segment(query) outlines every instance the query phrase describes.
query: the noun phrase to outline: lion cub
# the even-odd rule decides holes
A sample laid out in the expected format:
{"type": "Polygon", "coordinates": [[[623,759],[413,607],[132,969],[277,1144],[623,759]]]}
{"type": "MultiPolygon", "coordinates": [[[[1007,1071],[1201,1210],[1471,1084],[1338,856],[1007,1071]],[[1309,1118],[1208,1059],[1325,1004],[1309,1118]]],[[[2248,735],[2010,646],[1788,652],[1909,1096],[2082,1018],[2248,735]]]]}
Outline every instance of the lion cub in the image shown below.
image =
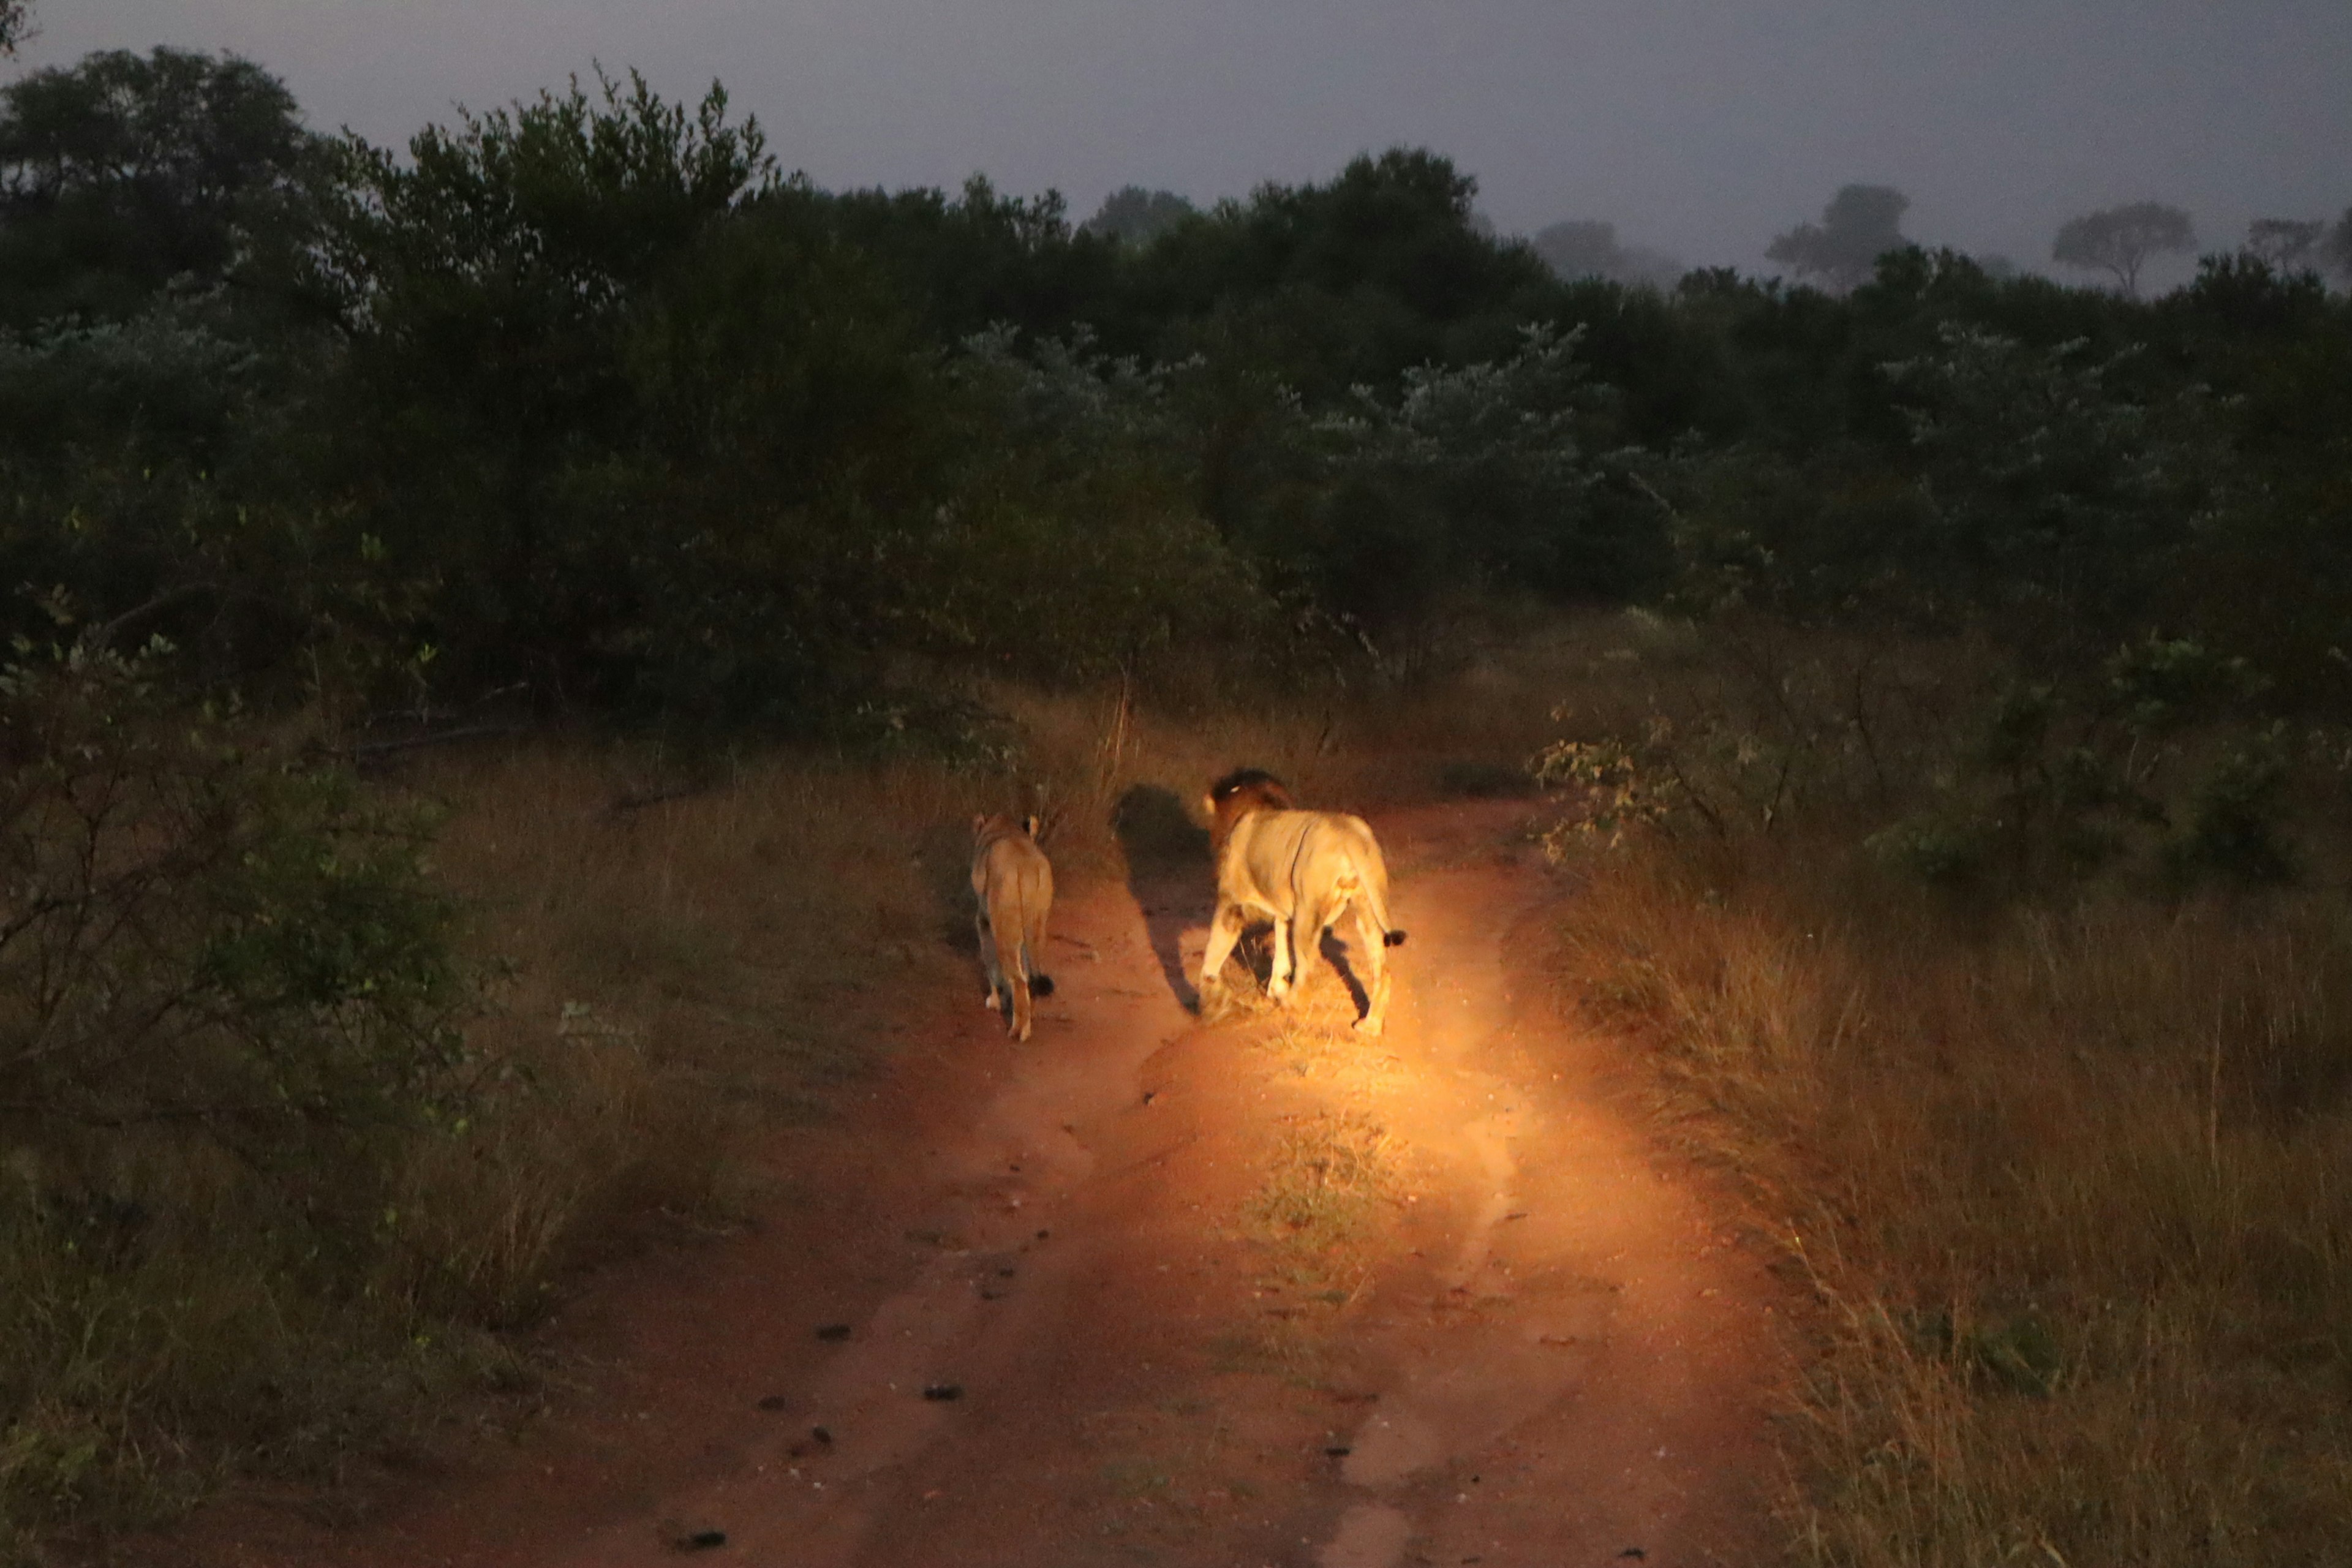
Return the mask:
{"type": "Polygon", "coordinates": [[[976,930],[990,986],[985,1005],[1004,1012],[1009,1031],[1015,1039],[1025,1042],[1032,1035],[1033,996],[1051,995],[1054,983],[1039,967],[1044,958],[1047,918],[1055,891],[1051,863],[1035,841],[1040,821],[1034,815],[1018,823],[1004,815],[985,815],[975,817],[971,884],[977,900],[976,930]]]}

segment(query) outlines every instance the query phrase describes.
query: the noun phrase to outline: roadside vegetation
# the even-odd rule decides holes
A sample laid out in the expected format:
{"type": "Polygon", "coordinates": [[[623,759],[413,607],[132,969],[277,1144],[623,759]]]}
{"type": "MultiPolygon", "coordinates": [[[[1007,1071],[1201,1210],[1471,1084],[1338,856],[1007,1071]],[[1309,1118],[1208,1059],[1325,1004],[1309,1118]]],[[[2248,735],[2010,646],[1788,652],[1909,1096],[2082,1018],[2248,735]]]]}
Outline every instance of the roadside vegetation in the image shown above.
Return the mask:
{"type": "MultiPolygon", "coordinates": [[[[965,826],[975,808],[1038,810],[1075,870],[1185,841],[1181,805],[1238,760],[1347,807],[1547,784],[1561,791],[1584,988],[1608,1021],[1652,1042],[1686,1135],[1732,1169],[1820,1301],[1789,1521],[1799,1557],[1850,1563],[2332,1559],[2347,1546],[2346,1092],[2352,1072],[2341,816],[2352,756],[2352,307],[2316,276],[2252,251],[2209,258],[2192,286],[2147,302],[1901,247],[1826,292],[1706,271],[1664,286],[1559,279],[1531,248],[1481,231],[1466,174],[1404,148],[1204,210],[1130,195],[1121,221],[1076,226],[1051,194],[828,192],[787,173],[723,94],[672,104],[625,76],[455,118],[395,150],[309,132],[284,86],[248,62],[170,50],[95,56],[0,95],[0,1558],[169,1514],[237,1475],[332,1476],[398,1447],[457,1390],[529,1386],[520,1340],[583,1262],[724,1224],[749,1206],[747,1142],[828,1107],[889,1048],[869,1000],[957,970],[965,826]]],[[[1297,1156],[1290,1232],[1349,1223],[1345,1128],[1297,1156]]]]}
{"type": "Polygon", "coordinates": [[[2352,1385],[2352,1198],[2340,1176],[2352,1139],[2352,944],[2339,825],[2347,777],[2336,731],[2249,717],[2236,701],[2189,719],[2193,649],[2146,644],[2111,658],[2078,707],[2038,688],[2021,698],[1988,650],[1738,628],[1642,658],[1633,739],[1559,742],[1548,756],[1600,805],[1553,836],[1580,879],[1570,917],[1571,969],[1591,1017],[1642,1045],[1659,1071],[1658,1111],[1680,1142],[1727,1173],[1793,1284],[1814,1301],[1786,1434],[1798,1481],[1782,1505],[1795,1560],[1840,1565],[2331,1561],[2352,1542],[2344,1489],[2352,1454],[2344,1395],[2352,1385]]]}

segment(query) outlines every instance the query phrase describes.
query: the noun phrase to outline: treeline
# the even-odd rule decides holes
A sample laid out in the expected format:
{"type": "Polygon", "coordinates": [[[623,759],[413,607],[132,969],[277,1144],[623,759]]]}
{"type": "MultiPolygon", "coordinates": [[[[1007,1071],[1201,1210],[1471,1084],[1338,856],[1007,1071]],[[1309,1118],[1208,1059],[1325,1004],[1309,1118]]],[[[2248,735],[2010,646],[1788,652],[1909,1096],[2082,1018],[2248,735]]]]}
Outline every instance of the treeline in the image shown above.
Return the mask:
{"type": "Polygon", "coordinates": [[[2008,625],[2035,649],[2096,653],[2137,630],[2195,634],[2253,654],[2297,700],[2339,700],[2352,416],[2352,312],[2316,279],[2244,256],[2209,258],[2194,286],[2146,305],[1907,247],[1843,297],[1704,271],[1668,290],[1558,279],[1535,253],[1473,221],[1474,183],[1436,154],[1403,149],[1154,225],[1142,243],[974,179],[961,191],[829,192],[789,175],[721,94],[674,105],[635,80],[604,80],[421,131],[404,153],[308,132],[284,88],[249,62],[163,50],[30,75],[0,94],[0,563],[13,630],[46,641],[60,621],[134,640],[164,634],[213,679],[367,708],[521,689],[541,705],[812,728],[868,706],[909,656],[1055,679],[1169,676],[1210,645],[1274,659],[1344,658],[1408,642],[1445,606],[1499,591],[1559,603],[1744,597],[1801,615],[2008,625]]]}

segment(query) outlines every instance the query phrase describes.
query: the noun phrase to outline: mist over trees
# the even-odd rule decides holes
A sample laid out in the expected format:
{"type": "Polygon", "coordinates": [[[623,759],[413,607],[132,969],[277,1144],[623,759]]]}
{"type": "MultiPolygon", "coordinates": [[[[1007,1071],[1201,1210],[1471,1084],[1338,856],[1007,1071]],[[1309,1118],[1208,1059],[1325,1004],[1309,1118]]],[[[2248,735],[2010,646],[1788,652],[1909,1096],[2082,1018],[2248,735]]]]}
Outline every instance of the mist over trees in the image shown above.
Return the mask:
{"type": "Polygon", "coordinates": [[[1658,250],[1620,243],[1614,224],[1594,220],[1566,220],[1542,227],[1528,240],[1531,247],[1562,279],[1598,279],[1619,283],[1670,287],[1686,269],[1675,258],[1658,250]]]}
{"type": "Polygon", "coordinates": [[[1827,205],[1819,224],[1803,224],[1776,237],[1767,248],[1768,258],[1790,267],[1800,279],[1816,279],[1832,291],[1848,291],[1870,278],[1879,258],[1909,245],[1899,230],[1900,218],[1910,204],[1909,197],[1893,187],[1856,184],[1843,186],[1827,205]]]}
{"type": "Polygon", "coordinates": [[[2193,223],[2187,212],[2158,202],[2141,202],[2101,210],[2071,219],[2059,229],[2052,248],[2053,259],[2072,268],[2109,272],[2126,297],[2137,298],[2140,273],[2147,261],[2157,256],[2191,253],[2197,245],[2193,223]]]}

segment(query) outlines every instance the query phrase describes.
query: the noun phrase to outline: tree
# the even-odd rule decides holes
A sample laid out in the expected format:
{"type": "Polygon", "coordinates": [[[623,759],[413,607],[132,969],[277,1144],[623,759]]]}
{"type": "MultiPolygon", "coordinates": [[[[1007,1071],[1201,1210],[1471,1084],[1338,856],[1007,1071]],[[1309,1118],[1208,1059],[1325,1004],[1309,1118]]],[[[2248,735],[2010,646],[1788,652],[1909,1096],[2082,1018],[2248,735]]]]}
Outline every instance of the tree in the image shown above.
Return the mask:
{"type": "Polygon", "coordinates": [[[1198,209],[1188,200],[1176,193],[1129,184],[1109,195],[1093,217],[1083,226],[1083,231],[1134,246],[1147,245],[1183,219],[1195,215],[1198,209]]]}
{"type": "Polygon", "coordinates": [[[298,255],[311,198],[315,145],[287,88],[261,67],[242,59],[160,47],[144,58],[126,51],[94,52],[69,68],[44,68],[0,89],[0,321],[24,321],[64,315],[121,320],[139,310],[168,280],[187,276],[205,284],[254,275],[298,255]]]}
{"type": "Polygon", "coordinates": [[[1684,269],[1675,258],[1644,247],[1621,245],[1612,224],[1591,220],[1570,220],[1553,224],[1538,232],[1530,243],[1535,251],[1562,279],[1598,278],[1625,284],[1652,284],[1667,288],[1680,277],[1684,269]]]}
{"type": "Polygon", "coordinates": [[[1391,384],[1406,367],[1433,361],[1456,364],[1509,354],[1520,323],[1544,316],[1557,299],[1558,282],[1531,250],[1481,236],[1475,223],[1476,182],[1443,157],[1422,149],[1398,148],[1354,159],[1328,184],[1259,186],[1245,202],[1227,200],[1135,256],[1122,285],[1129,325],[1114,315],[1106,334],[1118,350],[1173,362],[1200,352],[1247,363],[1309,399],[1343,395],[1357,383],[1391,384]]]}
{"type": "Polygon", "coordinates": [[[1817,278],[1832,289],[1843,291],[1870,279],[1878,257],[1911,243],[1899,231],[1899,220],[1910,204],[1908,197],[1890,186],[1849,184],[1841,188],[1824,209],[1821,224],[1804,224],[1775,238],[1766,253],[1769,259],[1788,265],[1801,278],[1817,278]]]}
{"type": "Polygon", "coordinates": [[[29,0],[0,0],[0,58],[13,58],[19,42],[29,36],[29,0]]]}
{"type": "Polygon", "coordinates": [[[350,135],[336,145],[347,197],[328,234],[331,264],[346,283],[350,342],[340,392],[349,401],[340,457],[373,502],[362,523],[387,543],[389,564],[429,583],[428,625],[453,681],[521,669],[546,690],[588,689],[625,632],[659,620],[646,602],[700,560],[688,539],[701,511],[688,487],[660,490],[658,457],[634,468],[621,457],[688,439],[681,431],[799,436],[794,388],[771,384],[764,423],[740,419],[766,356],[822,334],[844,296],[818,283],[834,261],[729,223],[775,182],[757,122],[730,123],[725,94],[715,86],[696,108],[665,102],[635,74],[624,83],[600,75],[593,97],[579,85],[418,132],[404,158],[350,135]]]}
{"type": "Polygon", "coordinates": [[[2290,272],[2305,266],[2327,230],[2324,220],[2295,220],[2270,218],[2252,221],[2242,250],[2276,272],[2290,272]]]}
{"type": "Polygon", "coordinates": [[[2193,224],[2187,212],[2153,201],[2126,205],[2078,216],[2061,227],[2053,245],[2053,258],[2062,264],[2089,270],[2105,270],[2113,274],[2127,297],[2137,298],[2137,279],[2146,262],[2155,255],[2189,253],[2196,245],[2193,224]]]}
{"type": "Polygon", "coordinates": [[[2342,216],[2320,243],[2319,249],[2325,265],[2346,281],[2347,285],[2352,285],[2352,207],[2347,207],[2342,216]]]}

